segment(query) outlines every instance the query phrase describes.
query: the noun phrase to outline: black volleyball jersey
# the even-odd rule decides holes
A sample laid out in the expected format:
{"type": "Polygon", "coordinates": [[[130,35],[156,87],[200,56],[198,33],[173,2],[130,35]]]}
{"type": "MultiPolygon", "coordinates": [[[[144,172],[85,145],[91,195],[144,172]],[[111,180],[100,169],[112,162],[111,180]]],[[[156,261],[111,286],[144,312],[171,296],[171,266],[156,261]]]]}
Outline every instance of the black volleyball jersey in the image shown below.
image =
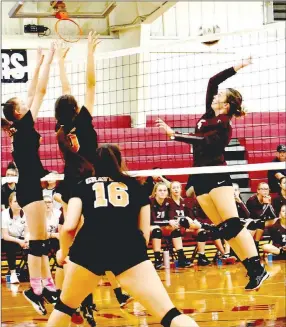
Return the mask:
{"type": "Polygon", "coordinates": [[[286,229],[281,224],[281,220],[277,220],[275,224],[270,228],[269,227],[269,232],[274,245],[281,246],[286,246],[286,229]]]}
{"type": "MultiPolygon", "coordinates": [[[[123,242],[124,239],[132,241],[134,235],[138,236],[138,217],[141,207],[149,204],[149,198],[142,186],[133,178],[127,176],[119,181],[115,181],[108,177],[90,177],[77,184],[72,191],[72,198],[77,197],[81,199],[82,203],[82,213],[84,216],[84,225],[77,235],[78,242],[87,242],[88,245],[92,242],[103,248],[104,246],[109,247],[109,244],[116,247],[116,242],[123,242]]],[[[130,246],[133,246],[131,241],[130,246]]]]}
{"type": "Polygon", "coordinates": [[[230,77],[236,74],[235,70],[232,67],[221,72],[214,76],[209,80],[206,97],[206,112],[196,124],[195,134],[185,134],[175,133],[175,140],[185,142],[193,145],[193,153],[194,161],[193,166],[201,166],[224,165],[226,164],[225,159],[225,147],[228,145],[232,135],[231,117],[227,115],[221,115],[215,116],[215,113],[211,107],[213,98],[218,92],[218,85],[230,77]]]}
{"type": "Polygon", "coordinates": [[[190,211],[184,198],[180,198],[179,203],[178,205],[177,202],[175,202],[171,197],[169,200],[169,207],[168,216],[170,220],[175,219],[177,219],[174,217],[179,217],[186,216],[190,217],[190,211]]]}
{"type": "Polygon", "coordinates": [[[13,135],[13,148],[12,155],[17,167],[19,171],[19,177],[30,177],[41,178],[50,173],[46,170],[45,170],[41,162],[39,154],[39,149],[41,137],[39,133],[35,130],[34,125],[34,121],[30,110],[19,120],[14,122],[11,128],[15,128],[15,132],[13,135]]]}
{"type": "Polygon", "coordinates": [[[150,198],[151,208],[151,224],[156,225],[156,222],[161,222],[167,220],[169,220],[169,207],[170,203],[169,198],[165,199],[161,205],[159,204],[155,198],[150,198]]]}
{"type": "MultiPolygon", "coordinates": [[[[75,118],[73,122],[73,126],[67,134],[69,140],[75,153],[76,152],[82,157],[92,163],[94,162],[96,149],[98,148],[97,134],[92,124],[92,117],[86,107],[82,106],[82,107],[79,113],[75,118]]],[[[75,162],[74,156],[69,152],[64,155],[65,163],[64,173],[65,175],[65,179],[80,179],[80,169],[75,162]]]]}

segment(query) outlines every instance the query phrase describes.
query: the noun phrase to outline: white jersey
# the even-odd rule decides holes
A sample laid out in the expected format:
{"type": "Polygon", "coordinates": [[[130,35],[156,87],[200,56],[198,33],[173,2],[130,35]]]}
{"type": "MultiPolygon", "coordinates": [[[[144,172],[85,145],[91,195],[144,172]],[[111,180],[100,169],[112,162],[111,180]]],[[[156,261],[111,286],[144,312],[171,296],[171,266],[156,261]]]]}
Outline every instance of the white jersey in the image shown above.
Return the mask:
{"type": "Polygon", "coordinates": [[[10,218],[9,209],[8,207],[7,209],[3,210],[2,213],[2,229],[8,229],[8,234],[11,236],[19,238],[20,237],[24,237],[25,226],[26,228],[27,226],[25,213],[22,217],[20,215],[12,218],[10,218]]]}
{"type": "Polygon", "coordinates": [[[61,210],[54,208],[49,216],[46,217],[47,225],[47,232],[50,233],[57,233],[58,231],[59,220],[61,216],[62,213],[61,210]]]}

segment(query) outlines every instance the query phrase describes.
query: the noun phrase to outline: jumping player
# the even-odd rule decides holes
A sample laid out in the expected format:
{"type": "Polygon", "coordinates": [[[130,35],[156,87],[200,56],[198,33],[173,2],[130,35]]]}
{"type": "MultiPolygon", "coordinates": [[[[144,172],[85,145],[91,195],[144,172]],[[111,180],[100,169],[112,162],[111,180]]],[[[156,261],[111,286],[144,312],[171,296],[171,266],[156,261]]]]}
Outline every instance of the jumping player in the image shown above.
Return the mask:
{"type": "MultiPolygon", "coordinates": [[[[121,154],[118,148],[112,145],[105,145],[98,148],[94,164],[95,173],[82,181],[74,188],[68,206],[67,217],[61,231],[60,240],[61,248],[57,255],[58,263],[63,264],[68,253],[71,253],[60,299],[50,317],[48,323],[48,327],[67,326],[70,321],[70,317],[86,296],[95,289],[102,274],[106,271],[112,271],[122,286],[127,290],[155,317],[161,319],[161,324],[166,327],[186,326],[191,327],[197,325],[191,317],[182,314],[175,308],[168,295],[147,254],[146,244],[148,244],[150,231],[150,210],[149,199],[144,188],[135,179],[128,176],[122,170],[122,161],[121,154]],[[82,213],[85,218],[85,223],[74,239],[74,235],[82,213]],[[111,237],[107,239],[105,233],[106,229],[111,237]]],[[[62,146],[70,148],[70,144],[67,142],[62,146]]]]}
{"type": "Polygon", "coordinates": [[[57,292],[51,275],[47,253],[47,234],[45,214],[46,208],[42,193],[41,183],[40,179],[49,173],[44,169],[38,153],[41,137],[34,127],[34,122],[37,118],[47,87],[50,69],[54,54],[54,44],[52,43],[43,65],[41,77],[39,79],[39,73],[44,57],[40,48],[38,52],[37,64],[31,84],[28,91],[28,98],[26,103],[16,97],[10,99],[4,104],[3,113],[7,120],[2,120],[2,126],[12,138],[13,157],[19,171],[19,178],[17,186],[17,201],[24,211],[27,218],[27,222],[30,235],[28,263],[31,288],[23,292],[24,297],[31,303],[36,311],[41,315],[45,315],[47,312],[44,305],[44,297],[50,302],[55,302],[57,299],[57,292]],[[29,184],[29,190],[26,189],[29,184]]]}
{"type": "MultiPolygon", "coordinates": [[[[214,76],[209,80],[206,98],[206,112],[197,123],[195,130],[195,134],[181,134],[176,132],[160,119],[157,120],[157,126],[162,127],[166,132],[169,137],[173,140],[184,142],[193,145],[194,166],[198,167],[203,166],[213,166],[226,164],[224,155],[225,149],[231,138],[232,130],[231,121],[232,117],[240,117],[244,115],[242,104],[242,96],[238,91],[231,88],[217,92],[219,84],[235,74],[240,69],[251,64],[251,57],[236,66],[225,70],[214,76]]],[[[253,239],[249,232],[244,228],[238,216],[237,208],[235,203],[231,179],[229,174],[216,173],[212,174],[195,175],[191,177],[198,202],[207,215],[219,229],[223,238],[227,240],[242,262],[247,270],[251,281],[246,285],[245,290],[254,290],[259,288],[263,281],[267,279],[269,275],[261,264],[253,239]]]]}

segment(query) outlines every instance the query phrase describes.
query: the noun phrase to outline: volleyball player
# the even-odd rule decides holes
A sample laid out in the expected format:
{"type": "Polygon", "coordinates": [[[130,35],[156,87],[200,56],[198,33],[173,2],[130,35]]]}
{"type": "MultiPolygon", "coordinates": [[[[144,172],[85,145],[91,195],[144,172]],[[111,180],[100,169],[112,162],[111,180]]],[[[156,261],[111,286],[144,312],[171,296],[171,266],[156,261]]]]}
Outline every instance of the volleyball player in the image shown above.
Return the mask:
{"type": "MultiPolygon", "coordinates": [[[[122,170],[122,160],[120,151],[117,147],[110,145],[105,145],[97,149],[94,165],[96,174],[90,172],[90,177],[83,180],[74,188],[68,205],[67,218],[64,223],[60,237],[61,248],[57,255],[59,264],[63,264],[69,251],[70,261],[68,265],[61,296],[52,313],[48,322],[48,327],[67,326],[70,321],[70,317],[86,296],[95,289],[104,271],[112,271],[122,286],[127,290],[156,318],[162,319],[161,324],[166,327],[187,326],[197,326],[193,319],[180,313],[174,306],[169,297],[147,254],[147,247],[150,231],[150,208],[148,195],[144,192],[145,190],[135,179],[128,176],[122,170]],[[85,220],[84,224],[74,239],[74,235],[82,213],[84,214],[85,220]],[[111,237],[106,237],[106,230],[111,237]]],[[[71,147],[66,141],[64,147],[71,147]]]]}
{"type": "MultiPolygon", "coordinates": [[[[209,81],[206,97],[206,112],[197,123],[194,134],[181,134],[176,132],[160,119],[157,120],[157,125],[165,130],[169,137],[173,140],[184,142],[193,145],[194,166],[213,166],[226,164],[224,155],[225,149],[231,138],[232,131],[231,120],[234,117],[240,117],[244,115],[242,104],[242,96],[237,90],[230,88],[218,91],[219,84],[237,73],[237,71],[251,63],[251,57],[240,64],[225,70],[212,77],[209,81]]],[[[247,270],[250,278],[249,283],[246,285],[245,290],[254,290],[259,288],[263,281],[267,279],[269,275],[261,264],[253,239],[249,232],[244,228],[239,218],[234,198],[232,185],[230,175],[226,174],[217,173],[215,174],[204,174],[191,176],[192,181],[198,201],[200,205],[210,219],[218,226],[223,238],[227,240],[242,262],[247,270]]]]}
{"type": "Polygon", "coordinates": [[[191,264],[190,260],[187,259],[184,253],[183,246],[182,237],[178,221],[174,219],[170,219],[169,216],[170,200],[168,197],[168,190],[167,186],[164,182],[160,182],[155,185],[152,194],[150,198],[151,208],[151,233],[153,249],[154,250],[155,262],[154,264],[156,269],[159,269],[163,267],[161,252],[161,244],[163,235],[170,236],[173,244],[178,256],[178,267],[184,268],[185,267],[189,267],[191,264]]]}
{"type": "MultiPolygon", "coordinates": [[[[64,61],[69,48],[65,48],[60,44],[57,45],[56,56],[59,66],[60,76],[62,87],[62,95],[56,100],[55,107],[56,128],[58,144],[65,162],[64,173],[64,179],[57,189],[57,200],[62,201],[64,214],[66,213],[68,203],[73,186],[83,177],[82,172],[86,169],[91,169],[90,162],[94,162],[95,158],[95,151],[98,146],[97,135],[92,123],[92,116],[95,100],[95,89],[96,81],[95,72],[94,55],[96,48],[99,43],[99,35],[95,32],[90,32],[88,36],[87,49],[86,86],[85,102],[81,109],[71,92],[71,88],[66,74],[64,61]],[[72,151],[67,151],[62,145],[66,140],[72,144],[72,151]]],[[[93,326],[93,310],[94,306],[91,293],[83,303],[84,311],[88,311],[88,322],[93,326]]],[[[116,291],[117,298],[121,300],[120,304],[129,300],[130,296],[123,293],[119,287],[116,291]]]]}
{"type": "Polygon", "coordinates": [[[51,275],[47,253],[47,234],[45,214],[46,208],[43,198],[40,179],[49,173],[44,168],[41,162],[38,151],[39,150],[41,135],[34,129],[34,122],[37,118],[46,90],[48,82],[50,69],[54,54],[54,44],[52,43],[44,62],[40,79],[39,74],[44,57],[40,48],[38,54],[36,69],[28,91],[28,98],[26,103],[20,99],[16,97],[10,99],[4,104],[3,113],[7,120],[2,119],[2,126],[11,137],[13,150],[12,154],[19,172],[19,179],[17,185],[17,201],[24,211],[27,218],[27,222],[30,235],[29,245],[30,251],[28,258],[28,263],[31,288],[23,292],[24,297],[32,304],[37,313],[44,315],[47,313],[44,305],[44,296],[49,302],[57,300],[57,292],[51,275]],[[29,184],[29,190],[26,189],[29,184]]]}

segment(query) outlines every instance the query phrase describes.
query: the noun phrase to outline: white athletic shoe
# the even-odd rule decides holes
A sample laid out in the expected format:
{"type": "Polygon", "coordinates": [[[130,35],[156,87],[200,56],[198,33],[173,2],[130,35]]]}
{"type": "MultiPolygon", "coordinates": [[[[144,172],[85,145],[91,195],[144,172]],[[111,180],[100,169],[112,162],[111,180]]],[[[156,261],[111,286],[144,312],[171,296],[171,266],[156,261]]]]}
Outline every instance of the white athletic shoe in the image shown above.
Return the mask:
{"type": "Polygon", "coordinates": [[[10,282],[11,284],[15,284],[20,283],[17,276],[16,272],[12,272],[10,278],[10,282]]]}

